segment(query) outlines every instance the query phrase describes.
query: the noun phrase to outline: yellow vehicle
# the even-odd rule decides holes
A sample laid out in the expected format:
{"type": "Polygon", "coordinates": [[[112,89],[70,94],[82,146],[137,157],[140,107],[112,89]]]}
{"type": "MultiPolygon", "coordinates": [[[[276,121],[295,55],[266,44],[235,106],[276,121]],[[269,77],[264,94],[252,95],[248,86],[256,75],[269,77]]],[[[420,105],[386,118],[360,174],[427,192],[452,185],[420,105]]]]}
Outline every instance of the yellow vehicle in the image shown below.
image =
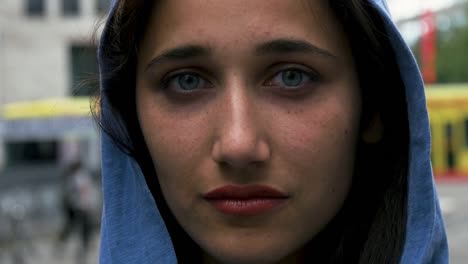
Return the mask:
{"type": "Polygon", "coordinates": [[[30,165],[45,164],[59,164],[69,159],[79,158],[93,169],[97,169],[99,165],[99,145],[98,128],[91,115],[89,97],[67,97],[65,98],[51,98],[5,104],[0,112],[0,151],[5,154],[0,156],[0,165],[25,167],[30,165]]]}
{"type": "Polygon", "coordinates": [[[436,177],[447,176],[455,176],[468,177],[468,83],[466,84],[432,85],[426,88],[427,103],[431,127],[432,141],[432,162],[434,173],[436,177]]]}

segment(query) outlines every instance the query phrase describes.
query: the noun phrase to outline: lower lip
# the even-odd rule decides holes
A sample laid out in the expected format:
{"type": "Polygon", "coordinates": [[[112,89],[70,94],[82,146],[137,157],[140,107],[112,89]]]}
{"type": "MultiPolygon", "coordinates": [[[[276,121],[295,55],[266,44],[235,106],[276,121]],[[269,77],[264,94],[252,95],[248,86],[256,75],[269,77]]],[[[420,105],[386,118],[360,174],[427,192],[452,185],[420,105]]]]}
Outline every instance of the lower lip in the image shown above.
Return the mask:
{"type": "Polygon", "coordinates": [[[220,199],[208,200],[212,206],[221,212],[227,215],[249,216],[263,214],[271,211],[281,206],[286,202],[286,198],[280,198],[276,199],[268,198],[257,198],[253,199],[244,199],[240,200],[230,199],[220,199]]]}

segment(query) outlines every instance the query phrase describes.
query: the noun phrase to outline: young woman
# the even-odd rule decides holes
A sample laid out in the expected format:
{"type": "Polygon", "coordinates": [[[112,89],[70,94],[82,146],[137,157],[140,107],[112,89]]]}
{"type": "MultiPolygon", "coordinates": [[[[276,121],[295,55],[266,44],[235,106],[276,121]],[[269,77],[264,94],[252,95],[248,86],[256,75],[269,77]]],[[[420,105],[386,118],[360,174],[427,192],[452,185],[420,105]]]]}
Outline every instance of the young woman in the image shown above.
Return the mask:
{"type": "Polygon", "coordinates": [[[100,42],[99,55],[101,74],[101,124],[103,128],[103,179],[105,204],[102,226],[101,263],[427,263],[446,263],[448,257],[445,233],[430,167],[430,141],[423,86],[415,61],[387,14],[384,1],[346,0],[236,0],[201,1],[197,0],[160,1],[115,0],[100,42]]]}

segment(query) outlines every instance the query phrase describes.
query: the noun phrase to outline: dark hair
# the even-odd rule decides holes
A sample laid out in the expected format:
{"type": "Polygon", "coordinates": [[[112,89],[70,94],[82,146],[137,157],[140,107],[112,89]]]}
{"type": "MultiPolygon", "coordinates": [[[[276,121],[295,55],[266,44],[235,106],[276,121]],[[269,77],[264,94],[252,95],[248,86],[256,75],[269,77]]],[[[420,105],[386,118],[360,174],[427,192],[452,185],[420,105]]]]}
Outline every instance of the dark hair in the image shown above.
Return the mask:
{"type": "MultiPolygon", "coordinates": [[[[404,84],[401,79],[394,52],[385,33],[383,21],[374,8],[366,0],[330,0],[329,4],[343,28],[350,42],[360,83],[363,107],[361,129],[369,124],[375,114],[379,115],[384,127],[382,139],[377,143],[371,145],[361,141],[358,143],[352,187],[343,207],[333,219],[308,245],[310,258],[319,259],[321,263],[398,263],[401,256],[405,239],[407,200],[407,182],[409,133],[404,84]]],[[[101,84],[101,115],[97,118],[104,132],[108,134],[121,149],[134,158],[140,166],[171,236],[179,263],[193,263],[194,257],[199,257],[199,248],[179,225],[170,211],[161,193],[152,161],[142,135],[136,112],[135,83],[137,56],[137,48],[142,40],[155,1],[131,0],[119,0],[111,13],[101,40],[101,47],[99,53],[101,84]]]]}

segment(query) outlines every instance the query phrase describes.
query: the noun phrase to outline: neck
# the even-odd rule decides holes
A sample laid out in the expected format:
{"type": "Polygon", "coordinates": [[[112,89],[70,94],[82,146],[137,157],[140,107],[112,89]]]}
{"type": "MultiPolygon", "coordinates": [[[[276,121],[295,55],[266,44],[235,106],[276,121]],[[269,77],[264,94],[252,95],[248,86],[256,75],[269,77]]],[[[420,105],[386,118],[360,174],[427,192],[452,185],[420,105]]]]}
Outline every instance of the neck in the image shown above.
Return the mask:
{"type": "MultiPolygon", "coordinates": [[[[271,263],[272,264],[296,264],[305,263],[304,256],[304,254],[302,250],[300,250],[289,255],[282,259],[277,262],[271,263]]],[[[208,264],[227,264],[205,253],[203,255],[203,262],[201,263],[208,264]]],[[[255,261],[254,261],[252,262],[245,262],[248,263],[260,263],[255,261]]]]}

